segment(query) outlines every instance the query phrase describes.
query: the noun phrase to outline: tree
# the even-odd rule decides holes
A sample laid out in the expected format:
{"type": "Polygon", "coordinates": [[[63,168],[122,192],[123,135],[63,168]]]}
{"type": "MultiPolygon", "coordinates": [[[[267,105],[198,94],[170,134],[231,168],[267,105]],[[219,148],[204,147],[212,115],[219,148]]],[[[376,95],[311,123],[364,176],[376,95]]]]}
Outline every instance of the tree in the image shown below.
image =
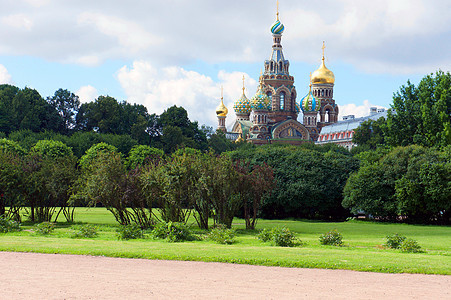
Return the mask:
{"type": "Polygon", "coordinates": [[[164,151],[160,149],[151,147],[146,145],[137,145],[132,148],[129,153],[126,164],[129,169],[134,169],[147,163],[150,163],[152,159],[156,158],[160,158],[164,156],[164,151]]]}
{"type": "Polygon", "coordinates": [[[421,80],[417,87],[408,81],[406,85],[401,87],[399,91],[394,95],[392,107],[387,116],[387,124],[385,132],[386,141],[392,146],[404,146],[413,144],[417,144],[429,147],[432,146],[445,146],[451,144],[451,73],[439,71],[434,74],[428,75],[421,80]]]}
{"type": "Polygon", "coordinates": [[[361,123],[359,127],[354,130],[354,134],[352,139],[354,143],[360,146],[367,146],[368,149],[376,149],[380,145],[385,145],[384,131],[386,126],[386,119],[382,117],[377,120],[370,119],[361,123]]]}
{"type": "Polygon", "coordinates": [[[75,128],[76,124],[76,120],[75,118],[79,110],[80,104],[79,97],[68,90],[58,89],[52,97],[48,97],[47,101],[58,113],[62,117],[63,127],[61,133],[66,134],[70,133],[75,128]]]}

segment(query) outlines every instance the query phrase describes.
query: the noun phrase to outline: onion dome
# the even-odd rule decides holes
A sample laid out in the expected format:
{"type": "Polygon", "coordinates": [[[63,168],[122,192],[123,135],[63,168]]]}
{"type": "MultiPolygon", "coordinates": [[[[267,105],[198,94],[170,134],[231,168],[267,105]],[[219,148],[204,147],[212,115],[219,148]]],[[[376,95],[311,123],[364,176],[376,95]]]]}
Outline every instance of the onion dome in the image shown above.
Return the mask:
{"type": "Polygon", "coordinates": [[[241,97],[237,100],[235,102],[233,108],[235,110],[236,114],[250,114],[251,110],[252,110],[251,106],[250,101],[245,95],[244,79],[244,75],[243,77],[243,89],[242,87],[243,92],[241,97]]]}
{"type": "Polygon", "coordinates": [[[226,106],[225,106],[223,102],[223,98],[221,98],[221,102],[219,106],[216,108],[216,112],[217,116],[221,116],[223,117],[227,116],[228,112],[228,110],[226,106]]]}
{"type": "Polygon", "coordinates": [[[271,108],[271,101],[269,97],[262,91],[262,84],[260,81],[260,85],[258,90],[256,94],[252,97],[250,101],[251,107],[254,110],[270,110],[271,108]]]}
{"type": "Polygon", "coordinates": [[[284,31],[284,25],[277,19],[275,23],[271,26],[271,30],[270,28],[272,34],[279,34],[281,35],[284,31]]]}
{"type": "Polygon", "coordinates": [[[322,61],[321,65],[317,70],[313,72],[311,79],[312,84],[334,84],[335,80],[335,78],[334,73],[325,66],[324,50],[325,46],[323,41],[323,48],[322,46],[323,52],[322,61]]]}
{"type": "Polygon", "coordinates": [[[312,93],[311,90],[311,83],[310,85],[310,89],[307,95],[301,99],[301,103],[300,101],[301,107],[303,112],[310,112],[319,111],[321,104],[320,100],[315,98],[312,93]]]}

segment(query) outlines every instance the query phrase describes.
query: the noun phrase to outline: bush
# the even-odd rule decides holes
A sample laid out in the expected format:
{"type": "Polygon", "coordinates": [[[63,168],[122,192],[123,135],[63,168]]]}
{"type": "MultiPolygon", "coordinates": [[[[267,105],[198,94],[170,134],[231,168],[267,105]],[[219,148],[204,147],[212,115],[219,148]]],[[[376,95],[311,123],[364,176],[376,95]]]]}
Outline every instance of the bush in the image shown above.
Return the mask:
{"type": "Polygon", "coordinates": [[[274,245],[284,247],[293,247],[302,243],[297,239],[294,233],[285,227],[281,228],[277,227],[270,230],[265,229],[260,232],[257,237],[260,241],[266,242],[271,241],[274,245]]]}
{"type": "Polygon", "coordinates": [[[4,216],[0,216],[0,233],[5,233],[15,231],[19,231],[21,230],[20,225],[19,223],[13,220],[10,220],[8,219],[4,216]]]}
{"type": "Polygon", "coordinates": [[[343,238],[341,234],[336,230],[332,230],[328,232],[322,235],[321,235],[319,239],[321,244],[324,245],[342,246],[343,244],[342,238],[343,240],[343,238]]]}
{"type": "Polygon", "coordinates": [[[408,238],[410,239],[405,239],[402,243],[400,249],[401,247],[401,251],[406,252],[418,253],[423,252],[421,249],[420,245],[416,242],[418,241],[408,238]]]}
{"type": "Polygon", "coordinates": [[[117,235],[119,239],[124,240],[134,239],[143,238],[143,232],[142,230],[137,224],[133,223],[134,224],[125,225],[121,225],[117,230],[117,235]]]}
{"type": "Polygon", "coordinates": [[[225,226],[219,225],[211,230],[208,236],[209,239],[216,242],[216,243],[225,244],[232,244],[236,242],[235,237],[235,231],[231,229],[226,228],[225,226]]]}
{"type": "Polygon", "coordinates": [[[72,238],[93,238],[97,236],[98,235],[96,226],[87,224],[88,225],[77,226],[79,227],[73,227],[74,231],[71,235],[72,238]]]}
{"type": "Polygon", "coordinates": [[[155,238],[164,239],[170,242],[179,242],[184,241],[193,240],[194,238],[188,226],[182,223],[172,222],[167,223],[163,222],[155,225],[155,226],[151,233],[155,238]]]}
{"type": "Polygon", "coordinates": [[[272,240],[273,236],[273,234],[271,230],[265,228],[261,231],[260,232],[257,236],[258,239],[264,242],[268,242],[268,241],[272,240]]]}
{"type": "Polygon", "coordinates": [[[387,239],[385,246],[392,249],[397,249],[401,248],[402,243],[406,240],[406,237],[400,235],[396,233],[392,235],[389,235],[386,237],[387,239]]]}
{"type": "Polygon", "coordinates": [[[53,232],[55,228],[55,224],[50,222],[43,222],[37,225],[36,226],[36,233],[43,235],[47,235],[53,232]]]}

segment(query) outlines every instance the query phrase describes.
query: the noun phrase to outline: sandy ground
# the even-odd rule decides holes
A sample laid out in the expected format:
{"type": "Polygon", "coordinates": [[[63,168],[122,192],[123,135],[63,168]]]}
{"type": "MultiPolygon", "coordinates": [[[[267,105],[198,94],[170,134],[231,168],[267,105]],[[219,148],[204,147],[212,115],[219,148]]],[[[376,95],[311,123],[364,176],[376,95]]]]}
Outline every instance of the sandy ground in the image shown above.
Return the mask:
{"type": "Polygon", "coordinates": [[[0,299],[234,299],[238,298],[259,299],[445,299],[451,299],[451,276],[406,274],[386,274],[336,270],[308,269],[269,267],[217,263],[162,261],[69,255],[0,252],[0,299]]]}

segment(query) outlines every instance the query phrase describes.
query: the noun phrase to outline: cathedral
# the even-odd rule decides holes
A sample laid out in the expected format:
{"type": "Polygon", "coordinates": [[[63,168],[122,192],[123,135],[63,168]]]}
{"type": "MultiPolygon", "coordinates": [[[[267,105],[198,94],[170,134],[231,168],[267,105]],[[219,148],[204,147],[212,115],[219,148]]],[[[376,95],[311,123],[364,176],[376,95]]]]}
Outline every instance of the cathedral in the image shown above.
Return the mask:
{"type": "Polygon", "coordinates": [[[258,145],[272,143],[283,143],[296,145],[306,142],[313,142],[317,140],[322,127],[337,122],[339,112],[333,96],[333,90],[335,79],[334,74],[325,65],[324,50],[325,46],[323,42],[323,48],[322,62],[319,68],[311,74],[308,94],[297,103],[297,93],[294,84],[294,77],[289,74],[289,61],[285,59],[282,49],[281,39],[285,28],[279,19],[278,11],[275,23],[270,28],[273,38],[272,52],[269,60],[264,61],[264,72],[260,75],[258,89],[255,95],[249,99],[245,96],[244,77],[243,81],[243,92],[240,98],[235,101],[233,108],[236,115],[236,120],[230,132],[226,129],[225,122],[228,111],[223,102],[223,97],[216,111],[218,122],[218,130],[225,132],[227,137],[239,141],[245,140],[258,145]],[[301,109],[303,114],[302,123],[297,120],[301,109]]]}

